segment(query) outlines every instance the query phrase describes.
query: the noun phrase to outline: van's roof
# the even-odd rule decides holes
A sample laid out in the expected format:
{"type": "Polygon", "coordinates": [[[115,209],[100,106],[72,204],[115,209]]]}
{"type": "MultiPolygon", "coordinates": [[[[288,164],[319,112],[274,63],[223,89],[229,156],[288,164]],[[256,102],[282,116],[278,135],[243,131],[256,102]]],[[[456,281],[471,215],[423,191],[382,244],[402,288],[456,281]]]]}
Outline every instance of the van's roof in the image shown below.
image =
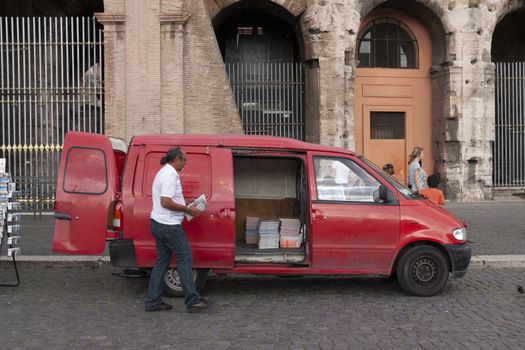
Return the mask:
{"type": "Polygon", "coordinates": [[[277,149],[301,151],[323,151],[336,152],[355,155],[355,153],[342,148],[326,146],[304,142],[289,138],[271,136],[247,135],[198,134],[151,134],[149,135],[141,135],[133,137],[131,141],[131,145],[152,144],[164,145],[167,144],[171,145],[200,146],[220,146],[244,149],[248,148],[267,149],[277,149]]]}

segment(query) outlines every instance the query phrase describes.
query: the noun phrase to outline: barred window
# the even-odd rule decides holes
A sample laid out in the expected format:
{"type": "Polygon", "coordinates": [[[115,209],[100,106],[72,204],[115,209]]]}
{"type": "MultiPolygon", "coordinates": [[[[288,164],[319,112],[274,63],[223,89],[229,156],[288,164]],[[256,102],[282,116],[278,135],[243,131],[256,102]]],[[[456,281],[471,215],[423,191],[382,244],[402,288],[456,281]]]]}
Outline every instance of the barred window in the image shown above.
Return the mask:
{"type": "Polygon", "coordinates": [[[371,139],[405,139],[405,112],[370,112],[370,134],[371,139]]]}
{"type": "Polygon", "coordinates": [[[375,67],[392,68],[418,68],[418,48],[417,41],[414,35],[408,27],[400,21],[395,19],[386,17],[373,20],[368,26],[363,29],[358,39],[358,67],[371,68],[375,67]]]}

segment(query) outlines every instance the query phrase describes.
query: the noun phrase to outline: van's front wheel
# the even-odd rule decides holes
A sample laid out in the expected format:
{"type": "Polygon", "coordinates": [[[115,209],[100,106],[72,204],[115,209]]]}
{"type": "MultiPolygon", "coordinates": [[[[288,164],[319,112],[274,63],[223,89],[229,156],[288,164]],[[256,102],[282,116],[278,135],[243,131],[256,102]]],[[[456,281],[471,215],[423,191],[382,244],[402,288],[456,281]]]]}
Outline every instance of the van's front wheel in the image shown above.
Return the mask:
{"type": "Polygon", "coordinates": [[[427,245],[420,245],[412,248],[405,253],[400,259],[397,266],[397,276],[400,286],[408,293],[419,296],[432,296],[438,293],[443,289],[447,282],[449,274],[448,262],[442,252],[435,248],[427,245]]]}
{"type": "MultiPolygon", "coordinates": [[[[164,276],[165,288],[164,290],[166,295],[176,297],[181,297],[184,295],[180,279],[176,268],[169,268],[166,272],[164,276]]],[[[197,291],[201,291],[204,287],[206,283],[208,275],[208,269],[193,269],[193,279],[195,283],[197,291]]]]}

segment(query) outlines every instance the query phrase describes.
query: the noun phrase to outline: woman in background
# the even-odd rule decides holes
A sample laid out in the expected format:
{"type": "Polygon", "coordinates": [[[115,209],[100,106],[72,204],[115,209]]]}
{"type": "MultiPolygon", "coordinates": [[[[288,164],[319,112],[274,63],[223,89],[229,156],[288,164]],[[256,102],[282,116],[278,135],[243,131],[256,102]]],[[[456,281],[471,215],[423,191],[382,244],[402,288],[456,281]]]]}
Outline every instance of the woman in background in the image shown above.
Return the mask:
{"type": "Polygon", "coordinates": [[[413,150],[409,156],[409,169],[408,182],[409,188],[416,192],[423,189],[428,187],[427,182],[427,176],[426,172],[422,169],[422,160],[424,156],[424,152],[422,147],[417,146],[413,150]]]}

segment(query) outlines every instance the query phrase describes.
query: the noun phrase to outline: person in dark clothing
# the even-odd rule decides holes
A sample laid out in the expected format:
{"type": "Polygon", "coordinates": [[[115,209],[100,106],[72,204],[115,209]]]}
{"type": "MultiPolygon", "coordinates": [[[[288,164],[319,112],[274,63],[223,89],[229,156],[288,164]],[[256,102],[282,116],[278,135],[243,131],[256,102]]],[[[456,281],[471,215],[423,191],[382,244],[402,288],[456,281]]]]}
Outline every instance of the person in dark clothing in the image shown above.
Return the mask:
{"type": "Polygon", "coordinates": [[[394,175],[394,166],[390,163],[388,163],[384,165],[382,169],[388,174],[390,175],[394,175]]]}

